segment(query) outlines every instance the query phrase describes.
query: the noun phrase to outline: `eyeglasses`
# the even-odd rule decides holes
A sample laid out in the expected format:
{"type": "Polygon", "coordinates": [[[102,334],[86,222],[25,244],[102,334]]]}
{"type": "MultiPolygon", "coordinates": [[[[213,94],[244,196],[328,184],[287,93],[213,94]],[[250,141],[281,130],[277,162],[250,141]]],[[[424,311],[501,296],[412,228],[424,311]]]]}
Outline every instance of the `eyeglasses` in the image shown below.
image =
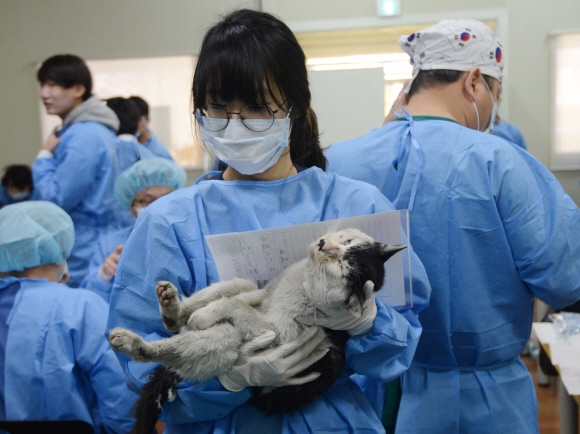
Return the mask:
{"type": "Polygon", "coordinates": [[[145,199],[141,199],[133,200],[132,205],[131,203],[131,208],[135,208],[139,206],[143,208],[145,208],[155,201],[157,199],[155,198],[147,198],[145,199]]]}
{"type": "Polygon", "coordinates": [[[230,119],[230,115],[238,114],[243,125],[251,131],[260,132],[268,130],[273,124],[275,119],[275,115],[280,109],[273,110],[266,105],[260,104],[252,104],[243,106],[239,112],[227,112],[224,107],[217,105],[210,104],[202,106],[194,111],[195,116],[200,126],[209,131],[215,132],[220,131],[226,128],[230,119]]]}

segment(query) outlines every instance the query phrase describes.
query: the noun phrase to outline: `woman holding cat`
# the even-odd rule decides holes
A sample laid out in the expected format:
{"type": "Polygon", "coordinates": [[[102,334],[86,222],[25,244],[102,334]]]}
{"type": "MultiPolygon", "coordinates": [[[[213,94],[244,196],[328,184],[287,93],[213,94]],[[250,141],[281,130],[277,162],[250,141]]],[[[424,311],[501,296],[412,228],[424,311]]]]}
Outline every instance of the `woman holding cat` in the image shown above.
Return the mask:
{"type": "MultiPolygon", "coordinates": [[[[117,326],[136,331],[148,341],[168,336],[159,314],[155,286],[159,280],[172,281],[182,296],[201,290],[220,279],[205,240],[205,235],[247,231],[322,221],[393,210],[393,205],[372,186],[324,172],[325,160],[319,145],[316,117],[311,107],[304,53],[289,28],[270,14],[241,9],[227,16],[209,30],[204,39],[194,77],[193,96],[195,111],[204,141],[228,167],[224,172],[212,172],[191,187],[159,199],[142,213],[129,240],[119,263],[111,300],[109,331],[117,326]]],[[[167,421],[166,432],[234,433],[267,432],[381,432],[382,384],[400,375],[410,365],[421,330],[416,314],[427,305],[430,289],[423,266],[412,254],[414,308],[397,310],[371,299],[364,315],[355,323],[337,320],[333,327],[352,331],[346,350],[347,366],[341,378],[314,403],[292,413],[269,416],[256,410],[247,402],[251,395],[250,386],[279,385],[307,381],[314,378],[291,378],[298,372],[322,356],[315,349],[319,341],[313,330],[297,341],[267,351],[267,355],[252,355],[252,351],[267,346],[274,337],[265,336],[245,345],[244,365],[255,375],[247,376],[235,367],[229,377],[194,383],[182,381],[173,401],[165,403],[160,420],[167,421]],[[356,373],[356,382],[350,377],[356,373]]],[[[118,354],[133,389],[142,388],[154,366],[136,362],[118,354]]]]}

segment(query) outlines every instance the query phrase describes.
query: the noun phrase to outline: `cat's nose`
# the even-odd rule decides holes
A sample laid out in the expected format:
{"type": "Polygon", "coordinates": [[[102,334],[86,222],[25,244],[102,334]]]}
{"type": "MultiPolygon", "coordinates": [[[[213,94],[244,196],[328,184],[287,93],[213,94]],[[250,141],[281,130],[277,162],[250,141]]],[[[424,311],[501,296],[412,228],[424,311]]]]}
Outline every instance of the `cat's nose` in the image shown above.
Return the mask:
{"type": "Polygon", "coordinates": [[[323,239],[318,243],[319,249],[320,251],[324,251],[325,252],[335,250],[339,250],[339,248],[330,241],[328,241],[323,239]]]}

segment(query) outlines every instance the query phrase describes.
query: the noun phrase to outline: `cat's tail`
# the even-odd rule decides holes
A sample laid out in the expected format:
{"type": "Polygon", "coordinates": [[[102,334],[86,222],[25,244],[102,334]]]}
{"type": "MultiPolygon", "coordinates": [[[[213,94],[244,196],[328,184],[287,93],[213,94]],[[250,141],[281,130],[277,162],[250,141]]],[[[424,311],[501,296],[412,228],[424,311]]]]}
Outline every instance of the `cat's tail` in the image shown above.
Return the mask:
{"type": "Polygon", "coordinates": [[[164,402],[180,380],[180,376],[170,369],[164,366],[159,366],[150,376],[150,381],[145,384],[141,390],[141,393],[133,408],[133,412],[136,422],[130,434],[150,434],[155,432],[155,427],[164,402]]]}

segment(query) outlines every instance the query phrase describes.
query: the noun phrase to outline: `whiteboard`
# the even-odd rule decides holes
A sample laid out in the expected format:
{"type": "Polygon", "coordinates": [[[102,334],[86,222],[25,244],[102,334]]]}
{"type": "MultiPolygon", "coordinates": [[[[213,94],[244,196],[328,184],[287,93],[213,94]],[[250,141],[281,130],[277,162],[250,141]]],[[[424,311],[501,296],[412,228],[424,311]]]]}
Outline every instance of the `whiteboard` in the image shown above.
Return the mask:
{"type": "Polygon", "coordinates": [[[326,71],[309,71],[309,78],[312,97],[312,105],[318,119],[321,144],[325,148],[334,142],[348,140],[361,136],[382,125],[385,111],[385,83],[383,67],[379,68],[326,71]]]}

